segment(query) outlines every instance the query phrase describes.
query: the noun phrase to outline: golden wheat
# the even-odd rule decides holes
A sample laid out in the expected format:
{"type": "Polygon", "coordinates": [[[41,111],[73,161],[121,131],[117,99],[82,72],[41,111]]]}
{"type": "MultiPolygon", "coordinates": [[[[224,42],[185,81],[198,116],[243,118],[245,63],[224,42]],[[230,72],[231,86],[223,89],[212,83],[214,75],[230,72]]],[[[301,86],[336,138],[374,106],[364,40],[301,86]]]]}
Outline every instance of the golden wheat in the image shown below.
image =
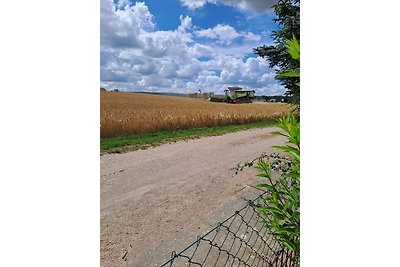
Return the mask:
{"type": "Polygon", "coordinates": [[[237,105],[222,103],[207,102],[199,99],[132,93],[123,93],[101,92],[100,97],[100,102],[101,124],[100,131],[101,137],[113,137],[119,135],[141,133],[152,133],[164,130],[176,130],[189,128],[213,126],[233,124],[241,124],[260,121],[265,121],[277,118],[289,110],[291,106],[281,103],[243,104],[237,105]]]}

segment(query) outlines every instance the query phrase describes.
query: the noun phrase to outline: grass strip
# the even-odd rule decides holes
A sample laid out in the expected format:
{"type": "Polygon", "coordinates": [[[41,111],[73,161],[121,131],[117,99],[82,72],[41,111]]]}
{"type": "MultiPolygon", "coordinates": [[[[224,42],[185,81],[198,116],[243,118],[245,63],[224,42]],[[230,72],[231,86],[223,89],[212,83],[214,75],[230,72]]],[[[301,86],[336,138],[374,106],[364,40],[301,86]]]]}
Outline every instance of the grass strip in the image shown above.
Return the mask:
{"type": "Polygon", "coordinates": [[[175,142],[181,140],[194,139],[207,136],[215,136],[246,129],[259,128],[275,125],[277,121],[273,120],[274,121],[259,122],[237,125],[229,125],[186,129],[175,131],[163,131],[155,133],[149,133],[126,135],[108,138],[101,138],[100,141],[101,154],[112,153],[122,153],[156,146],[167,143],[175,142]]]}

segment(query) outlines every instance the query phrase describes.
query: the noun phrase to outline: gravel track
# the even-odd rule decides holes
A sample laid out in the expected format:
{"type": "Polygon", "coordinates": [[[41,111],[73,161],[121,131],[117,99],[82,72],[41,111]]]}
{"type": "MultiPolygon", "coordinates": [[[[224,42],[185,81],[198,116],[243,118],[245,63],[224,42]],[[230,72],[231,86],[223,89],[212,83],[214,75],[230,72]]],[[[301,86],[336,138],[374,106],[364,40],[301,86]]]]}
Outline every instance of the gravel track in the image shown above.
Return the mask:
{"type": "Polygon", "coordinates": [[[101,190],[100,217],[101,231],[100,236],[101,266],[156,266],[166,260],[172,250],[178,250],[195,240],[196,236],[205,232],[217,222],[228,216],[244,203],[243,198],[253,198],[260,192],[250,186],[260,181],[254,176],[257,172],[254,168],[245,170],[237,175],[230,169],[240,162],[250,161],[264,152],[270,153],[275,151],[271,146],[284,144],[286,138],[270,134],[276,127],[266,127],[193,140],[181,141],[152,148],[121,154],[109,154],[101,156],[101,190]]]}

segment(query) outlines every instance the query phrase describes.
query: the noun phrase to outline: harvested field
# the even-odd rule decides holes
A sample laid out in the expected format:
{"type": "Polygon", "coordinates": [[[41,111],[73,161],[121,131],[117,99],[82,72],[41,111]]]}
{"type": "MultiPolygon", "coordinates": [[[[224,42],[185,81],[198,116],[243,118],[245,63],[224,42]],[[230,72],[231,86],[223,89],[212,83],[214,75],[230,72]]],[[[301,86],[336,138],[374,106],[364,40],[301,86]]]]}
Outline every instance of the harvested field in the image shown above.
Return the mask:
{"type": "Polygon", "coordinates": [[[167,130],[177,130],[191,128],[214,126],[233,124],[242,124],[260,121],[266,121],[278,118],[289,110],[290,106],[284,103],[238,104],[215,103],[196,99],[178,97],[128,93],[101,92],[101,111],[101,137],[114,137],[120,135],[142,133],[152,133],[167,130]]]}

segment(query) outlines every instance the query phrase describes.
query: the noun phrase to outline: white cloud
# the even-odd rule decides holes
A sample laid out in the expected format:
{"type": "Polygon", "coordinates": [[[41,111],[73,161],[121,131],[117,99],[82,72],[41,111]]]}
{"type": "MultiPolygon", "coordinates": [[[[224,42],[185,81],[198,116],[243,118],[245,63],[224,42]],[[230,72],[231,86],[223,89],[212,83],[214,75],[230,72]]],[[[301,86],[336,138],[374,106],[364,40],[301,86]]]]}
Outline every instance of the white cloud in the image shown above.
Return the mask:
{"type": "Polygon", "coordinates": [[[232,43],[233,40],[241,36],[232,26],[228,25],[217,24],[214,28],[210,28],[196,31],[196,34],[201,37],[205,37],[218,40],[218,42],[228,44],[232,43]]]}
{"type": "Polygon", "coordinates": [[[118,8],[120,9],[126,6],[127,5],[129,5],[129,0],[118,0],[117,5],[118,8]]]}
{"type": "Polygon", "coordinates": [[[212,39],[216,39],[218,43],[225,44],[230,44],[236,39],[240,37],[242,37],[247,41],[259,41],[261,40],[261,36],[253,33],[251,32],[237,32],[236,29],[229,25],[217,24],[215,27],[206,29],[199,30],[195,31],[195,34],[200,37],[203,37],[212,39]]]}
{"type": "Polygon", "coordinates": [[[153,16],[149,11],[146,5],[142,2],[138,2],[133,6],[126,5],[121,9],[116,9],[112,0],[101,0],[101,14],[100,18],[101,38],[101,45],[103,46],[116,48],[121,47],[138,47],[142,46],[138,37],[143,30],[148,30],[154,28],[153,16]]]}
{"type": "Polygon", "coordinates": [[[183,15],[180,15],[180,20],[181,24],[178,28],[179,31],[184,31],[191,28],[192,26],[192,18],[188,16],[183,17],[183,15]]]}
{"type": "Polygon", "coordinates": [[[243,34],[244,38],[249,41],[259,41],[261,40],[261,36],[250,32],[247,32],[243,34]]]}
{"type": "Polygon", "coordinates": [[[160,75],[165,78],[175,78],[179,69],[179,65],[176,63],[171,61],[165,60],[167,61],[161,62],[160,66],[161,65],[159,72],[160,75]]]}
{"type": "Polygon", "coordinates": [[[195,58],[206,57],[210,57],[215,55],[215,52],[211,46],[195,43],[193,47],[189,47],[188,51],[190,55],[191,56],[195,58]]]}
{"type": "Polygon", "coordinates": [[[181,4],[186,7],[192,10],[203,7],[206,3],[217,4],[221,4],[233,7],[243,11],[249,11],[257,13],[262,13],[270,10],[273,5],[277,3],[277,0],[181,0],[181,4]]]}
{"type": "Polygon", "coordinates": [[[159,88],[167,88],[172,86],[173,85],[173,81],[169,79],[164,79],[161,77],[157,75],[151,75],[149,76],[145,76],[140,80],[139,80],[137,84],[140,86],[145,87],[152,89],[159,88]]]}
{"type": "Polygon", "coordinates": [[[112,0],[101,0],[101,60],[100,65],[101,85],[108,89],[118,88],[127,91],[196,92],[200,89],[208,92],[222,93],[227,86],[234,85],[255,89],[258,94],[268,94],[268,92],[284,92],[283,88],[275,83],[274,76],[274,71],[268,67],[268,63],[264,59],[258,58],[248,58],[244,60],[245,56],[252,53],[252,48],[260,45],[261,39],[258,35],[250,32],[239,32],[230,25],[217,25],[213,28],[195,31],[196,27],[192,25],[192,19],[188,16],[180,16],[180,24],[175,30],[163,31],[155,30],[154,18],[144,3],[138,2],[133,5],[128,4],[128,1],[120,1],[114,4],[112,0]],[[197,36],[201,36],[218,40],[212,44],[200,43],[197,36]],[[246,41],[242,46],[234,43],[239,37],[246,41]]]}
{"type": "Polygon", "coordinates": [[[198,8],[203,7],[207,2],[211,2],[207,0],[181,0],[181,3],[182,5],[187,7],[192,10],[198,8]]]}
{"type": "Polygon", "coordinates": [[[138,65],[134,65],[132,68],[133,71],[140,74],[148,76],[149,75],[155,74],[159,73],[160,67],[160,66],[157,61],[153,60],[149,60],[143,64],[138,65]]]}

